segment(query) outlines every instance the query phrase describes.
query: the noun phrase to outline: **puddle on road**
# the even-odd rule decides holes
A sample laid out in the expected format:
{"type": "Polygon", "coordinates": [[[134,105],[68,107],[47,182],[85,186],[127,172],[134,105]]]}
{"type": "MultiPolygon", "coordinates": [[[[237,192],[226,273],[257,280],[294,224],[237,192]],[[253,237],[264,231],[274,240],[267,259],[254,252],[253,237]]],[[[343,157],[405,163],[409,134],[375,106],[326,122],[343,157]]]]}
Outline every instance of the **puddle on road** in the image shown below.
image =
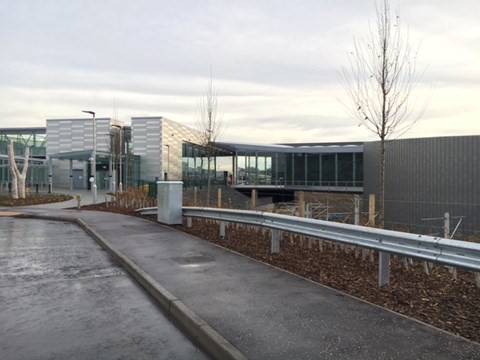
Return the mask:
{"type": "Polygon", "coordinates": [[[215,260],[215,256],[208,254],[193,254],[195,255],[191,255],[180,257],[172,257],[171,259],[176,262],[184,266],[199,266],[202,264],[212,262],[215,260]]]}

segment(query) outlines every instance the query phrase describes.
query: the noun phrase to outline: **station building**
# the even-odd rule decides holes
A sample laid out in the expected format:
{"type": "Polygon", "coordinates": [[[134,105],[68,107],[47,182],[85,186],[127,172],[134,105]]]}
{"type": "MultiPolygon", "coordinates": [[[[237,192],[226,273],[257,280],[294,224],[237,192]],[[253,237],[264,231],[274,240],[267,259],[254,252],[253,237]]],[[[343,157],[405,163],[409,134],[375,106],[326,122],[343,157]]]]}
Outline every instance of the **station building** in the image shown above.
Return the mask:
{"type": "MultiPolygon", "coordinates": [[[[155,117],[133,117],[129,125],[111,118],[97,118],[95,132],[93,118],[69,119],[48,119],[44,128],[0,128],[0,188],[6,189],[11,179],[8,167],[7,143],[13,141],[17,163],[22,163],[25,146],[30,146],[31,155],[27,184],[32,187],[39,183],[40,188],[67,189],[90,189],[91,166],[94,132],[96,136],[96,160],[95,179],[98,189],[116,190],[120,185],[136,187],[166,179],[183,181],[185,187],[206,186],[208,174],[208,151],[200,142],[199,132],[169,119],[159,116],[155,117]]],[[[387,143],[385,199],[385,218],[387,227],[398,228],[410,226],[410,230],[428,233],[428,219],[441,219],[446,211],[455,219],[452,224],[460,223],[464,233],[475,234],[480,228],[480,135],[392,140],[387,143]]],[[[296,190],[361,194],[366,200],[370,194],[379,194],[379,141],[364,142],[275,144],[248,144],[225,142],[216,143],[214,155],[210,163],[212,184],[223,186],[231,179],[231,186],[246,193],[255,188],[260,195],[269,194],[275,201],[292,198],[296,190]]]]}
{"type": "MultiPolygon", "coordinates": [[[[207,182],[208,150],[199,143],[199,132],[163,117],[133,117],[130,125],[126,126],[120,121],[109,118],[96,118],[96,185],[100,189],[111,189],[113,182],[133,186],[165,179],[183,181],[186,187],[201,186],[207,182]],[[116,146],[116,140],[122,144],[116,146]]],[[[363,189],[363,143],[333,143],[272,145],[229,143],[216,143],[210,166],[212,180],[218,184],[224,184],[228,175],[232,177],[232,185],[247,188],[259,186],[296,190],[303,188],[320,191],[344,191],[361,193],[363,189]]],[[[10,181],[7,157],[7,142],[13,141],[17,160],[22,163],[25,145],[31,148],[31,163],[38,161],[40,172],[29,172],[27,179],[29,184],[38,183],[44,187],[50,182],[54,188],[72,189],[89,188],[90,166],[93,152],[94,122],[93,118],[75,119],[47,119],[45,128],[18,128],[0,129],[0,182],[3,186],[10,181]]]]}

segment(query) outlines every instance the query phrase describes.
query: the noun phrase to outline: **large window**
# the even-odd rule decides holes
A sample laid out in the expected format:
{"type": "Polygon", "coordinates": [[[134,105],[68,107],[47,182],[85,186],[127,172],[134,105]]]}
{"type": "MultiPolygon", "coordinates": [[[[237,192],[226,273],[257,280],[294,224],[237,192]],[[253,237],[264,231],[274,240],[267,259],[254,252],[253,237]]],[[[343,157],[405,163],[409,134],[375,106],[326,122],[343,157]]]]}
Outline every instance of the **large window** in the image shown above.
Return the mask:
{"type": "Polygon", "coordinates": [[[349,186],[353,186],[354,178],[354,154],[350,153],[341,153],[337,155],[337,186],[344,187],[349,186]]]}
{"type": "Polygon", "coordinates": [[[309,186],[320,186],[320,155],[318,154],[307,154],[307,171],[306,178],[307,176],[307,181],[306,185],[309,186]]]}
{"type": "MultiPolygon", "coordinates": [[[[276,152],[271,149],[263,151],[260,147],[257,151],[253,146],[243,147],[240,144],[238,149],[234,147],[228,149],[228,155],[221,154],[215,158],[214,163],[215,169],[222,174],[226,171],[233,174],[233,184],[254,186],[259,185],[265,185],[293,187],[299,186],[331,188],[340,187],[361,187],[363,182],[363,154],[359,152],[332,152],[331,147],[318,149],[318,152],[306,151],[302,148],[296,148],[285,151],[285,146],[279,146],[280,150],[276,152]],[[224,169],[223,164],[226,158],[228,166],[224,169]]],[[[201,153],[201,147],[191,144],[185,144],[183,154],[183,165],[184,181],[187,186],[199,186],[206,178],[206,159],[202,159],[201,153]]]]}
{"type": "Polygon", "coordinates": [[[336,171],[335,154],[321,154],[321,186],[336,186],[336,171]]]}

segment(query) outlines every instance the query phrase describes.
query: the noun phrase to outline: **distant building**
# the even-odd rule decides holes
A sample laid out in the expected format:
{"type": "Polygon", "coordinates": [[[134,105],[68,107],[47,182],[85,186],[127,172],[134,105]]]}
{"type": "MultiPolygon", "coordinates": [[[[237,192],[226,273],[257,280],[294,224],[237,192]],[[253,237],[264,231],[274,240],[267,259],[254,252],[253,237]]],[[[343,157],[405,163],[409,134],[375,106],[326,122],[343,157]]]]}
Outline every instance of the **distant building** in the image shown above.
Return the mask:
{"type": "MultiPolygon", "coordinates": [[[[386,228],[409,229],[427,234],[442,226],[444,213],[450,213],[452,230],[456,225],[463,234],[471,234],[480,231],[480,135],[393,140],[387,143],[385,210],[386,228]]],[[[370,194],[379,194],[379,142],[374,142],[279,144],[275,145],[228,143],[223,142],[215,144],[216,152],[210,167],[213,185],[226,185],[229,177],[233,188],[247,193],[255,187],[260,195],[268,193],[274,201],[292,198],[296,190],[363,194],[365,201],[370,194]]],[[[96,184],[99,189],[114,189],[120,181],[124,186],[140,186],[146,183],[154,184],[156,180],[182,180],[185,187],[206,186],[208,163],[205,150],[198,142],[199,132],[161,116],[155,117],[132,117],[130,126],[109,118],[97,118],[96,184]],[[112,156],[112,139],[119,136],[122,144],[119,156],[112,156]]],[[[10,180],[7,157],[7,142],[14,141],[17,162],[21,163],[25,146],[30,146],[32,158],[27,179],[29,186],[38,183],[43,188],[51,182],[54,188],[89,188],[90,164],[93,147],[93,118],[77,119],[48,119],[46,128],[20,128],[0,129],[0,188],[6,189],[10,180]]]]}

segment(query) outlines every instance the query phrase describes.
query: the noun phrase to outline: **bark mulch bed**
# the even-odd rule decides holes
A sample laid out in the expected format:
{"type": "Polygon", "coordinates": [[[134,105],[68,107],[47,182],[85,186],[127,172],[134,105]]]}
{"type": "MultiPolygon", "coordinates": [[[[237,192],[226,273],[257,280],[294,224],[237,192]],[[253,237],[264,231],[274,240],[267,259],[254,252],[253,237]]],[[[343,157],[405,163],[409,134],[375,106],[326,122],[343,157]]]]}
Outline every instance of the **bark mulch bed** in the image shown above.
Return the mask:
{"type": "Polygon", "coordinates": [[[0,197],[0,206],[24,206],[44,204],[49,203],[53,203],[67,201],[73,198],[71,195],[59,194],[31,194],[27,195],[24,199],[13,199],[10,194],[2,194],[0,197]]]}

